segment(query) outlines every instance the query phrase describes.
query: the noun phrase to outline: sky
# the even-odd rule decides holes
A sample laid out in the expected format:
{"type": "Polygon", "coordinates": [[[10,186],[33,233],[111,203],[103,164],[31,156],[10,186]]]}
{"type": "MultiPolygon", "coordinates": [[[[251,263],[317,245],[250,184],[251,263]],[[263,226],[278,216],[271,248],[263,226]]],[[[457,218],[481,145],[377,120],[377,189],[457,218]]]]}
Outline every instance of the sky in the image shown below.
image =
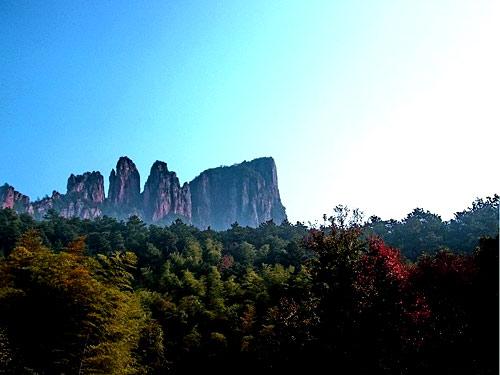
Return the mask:
{"type": "Polygon", "coordinates": [[[315,222],[339,203],[363,210],[366,216],[375,214],[385,219],[402,217],[418,206],[448,219],[471,204],[472,199],[500,193],[499,153],[500,117],[500,2],[483,0],[263,1],[17,1],[0,1],[0,184],[7,182],[34,200],[56,190],[65,193],[68,174],[99,170],[107,179],[119,156],[127,155],[137,164],[143,184],[155,159],[165,161],[184,183],[208,168],[232,164],[262,156],[271,156],[276,160],[281,197],[291,221],[315,222]]]}

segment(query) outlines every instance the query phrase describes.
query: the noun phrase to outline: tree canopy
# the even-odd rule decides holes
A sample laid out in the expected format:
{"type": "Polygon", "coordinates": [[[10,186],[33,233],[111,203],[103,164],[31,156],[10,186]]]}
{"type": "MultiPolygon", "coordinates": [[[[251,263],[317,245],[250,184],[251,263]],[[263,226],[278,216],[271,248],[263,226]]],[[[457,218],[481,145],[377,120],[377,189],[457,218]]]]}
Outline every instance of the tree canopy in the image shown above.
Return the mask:
{"type": "Polygon", "coordinates": [[[137,216],[123,222],[105,217],[96,220],[64,219],[51,212],[40,223],[10,210],[0,210],[0,350],[0,372],[35,374],[148,374],[208,372],[227,373],[264,371],[293,372],[326,368],[353,373],[416,374],[423,371],[462,374],[490,374],[498,370],[498,229],[491,226],[492,214],[499,201],[496,197],[473,202],[473,206],[447,222],[424,210],[416,209],[402,221],[384,221],[374,217],[364,224],[358,212],[339,206],[323,226],[312,229],[300,224],[266,222],[257,228],[240,227],[236,222],[228,231],[199,230],[178,220],[169,226],[147,226],[137,216]]]}

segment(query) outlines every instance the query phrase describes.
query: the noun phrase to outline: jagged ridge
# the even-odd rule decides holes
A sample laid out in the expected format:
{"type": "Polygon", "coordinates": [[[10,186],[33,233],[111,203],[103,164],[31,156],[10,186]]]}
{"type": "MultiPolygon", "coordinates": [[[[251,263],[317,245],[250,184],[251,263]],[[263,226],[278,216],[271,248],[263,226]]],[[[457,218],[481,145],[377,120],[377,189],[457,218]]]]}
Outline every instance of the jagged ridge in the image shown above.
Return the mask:
{"type": "Polygon", "coordinates": [[[256,227],[261,223],[272,219],[278,223],[286,219],[285,209],[281,202],[278,187],[276,165],[271,157],[260,158],[232,166],[215,168],[204,171],[192,181],[181,185],[176,173],[168,170],[166,162],[155,161],[141,193],[140,188],[140,175],[133,161],[125,156],[119,159],[109,178],[108,198],[104,192],[104,179],[99,171],[87,172],[81,175],[71,174],[68,179],[66,195],[53,190],[52,196],[31,203],[29,197],[18,192],[11,186],[7,184],[0,186],[0,207],[13,209],[20,213],[28,213],[38,219],[43,218],[50,209],[56,210],[62,217],[78,217],[84,219],[93,219],[104,215],[124,219],[136,214],[149,223],[169,223],[177,217],[200,228],[226,229],[235,221],[241,225],[256,227]]]}

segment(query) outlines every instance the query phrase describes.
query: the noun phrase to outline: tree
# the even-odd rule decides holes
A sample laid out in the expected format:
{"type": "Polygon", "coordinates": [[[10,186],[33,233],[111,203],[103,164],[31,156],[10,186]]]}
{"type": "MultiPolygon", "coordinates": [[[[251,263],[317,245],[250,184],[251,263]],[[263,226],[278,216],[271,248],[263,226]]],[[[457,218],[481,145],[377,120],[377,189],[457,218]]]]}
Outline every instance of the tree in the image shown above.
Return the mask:
{"type": "Polygon", "coordinates": [[[423,295],[432,312],[423,332],[426,337],[424,344],[420,349],[425,359],[421,363],[434,371],[444,373],[465,374],[476,373],[473,355],[474,349],[471,340],[472,336],[471,327],[472,318],[471,312],[476,310],[476,306],[473,304],[475,291],[474,286],[477,270],[473,257],[466,255],[460,255],[454,254],[449,251],[441,251],[433,255],[427,255],[420,257],[411,276],[412,287],[415,292],[423,295]]]}
{"type": "Polygon", "coordinates": [[[494,237],[498,235],[499,208],[500,200],[500,196],[496,194],[492,197],[488,197],[484,199],[477,198],[470,207],[463,211],[455,213],[455,218],[449,222],[447,234],[447,247],[461,252],[472,253],[481,237],[494,237]]]}
{"type": "Polygon", "coordinates": [[[356,351],[357,363],[361,364],[362,372],[377,369],[386,373],[399,373],[403,369],[407,369],[411,367],[410,361],[420,347],[423,339],[421,332],[431,315],[431,311],[423,293],[416,293],[410,282],[412,268],[401,255],[400,251],[386,245],[380,238],[372,237],[369,241],[368,251],[361,256],[357,268],[357,277],[355,283],[357,294],[355,299],[358,305],[356,309],[359,324],[356,335],[360,337],[356,351]]]}
{"type": "Polygon", "coordinates": [[[78,242],[68,246],[69,252],[55,253],[43,245],[36,232],[30,230],[20,238],[17,246],[7,259],[0,263],[0,279],[2,283],[0,289],[0,330],[8,335],[2,339],[14,348],[14,357],[9,365],[14,373],[27,371],[53,373],[135,373],[142,367],[137,352],[143,328],[148,324],[148,319],[142,308],[138,297],[132,290],[132,272],[135,265],[135,257],[130,254],[115,254],[110,257],[100,256],[99,261],[81,255],[78,242]]]}
{"type": "Polygon", "coordinates": [[[365,249],[365,244],[361,237],[361,230],[359,224],[359,215],[356,211],[351,216],[351,211],[342,206],[338,206],[335,210],[335,215],[329,219],[330,225],[319,230],[311,230],[306,240],[306,247],[316,255],[310,261],[313,291],[319,301],[318,312],[320,323],[316,335],[320,340],[319,351],[323,359],[333,357],[338,361],[340,366],[351,362],[351,357],[355,344],[354,330],[356,325],[355,306],[356,291],[354,287],[357,276],[356,271],[358,262],[365,249]]]}
{"type": "Polygon", "coordinates": [[[233,254],[235,261],[245,266],[250,266],[254,263],[256,256],[256,252],[255,247],[251,244],[245,241],[244,241],[236,247],[233,254]]]}
{"type": "Polygon", "coordinates": [[[217,266],[221,260],[222,255],[223,247],[222,243],[215,241],[211,238],[207,238],[205,241],[203,255],[204,263],[209,266],[217,266]]]}

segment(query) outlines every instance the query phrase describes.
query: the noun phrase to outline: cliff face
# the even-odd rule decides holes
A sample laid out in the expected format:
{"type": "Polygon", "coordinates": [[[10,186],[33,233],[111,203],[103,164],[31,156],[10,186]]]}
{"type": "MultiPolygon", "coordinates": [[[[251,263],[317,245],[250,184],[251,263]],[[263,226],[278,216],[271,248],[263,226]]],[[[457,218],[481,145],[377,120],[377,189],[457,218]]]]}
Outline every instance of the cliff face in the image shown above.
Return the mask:
{"type": "Polygon", "coordinates": [[[120,157],[115,170],[111,171],[108,198],[105,197],[103,176],[98,172],[87,172],[81,175],[70,175],[67,184],[67,194],[61,194],[55,191],[50,196],[32,203],[28,197],[18,192],[11,186],[6,184],[0,187],[0,208],[12,208],[21,213],[28,213],[41,220],[50,210],[54,210],[64,217],[78,217],[84,219],[92,219],[104,215],[125,219],[132,215],[139,215],[145,222],[167,224],[177,218],[203,229],[210,227],[217,230],[228,229],[232,223],[237,222],[241,225],[255,227],[263,222],[273,219],[278,225],[286,218],[285,209],[281,202],[278,187],[276,168],[273,158],[261,158],[228,167],[210,169],[202,173],[191,182],[181,185],[176,173],[168,170],[166,162],[156,161],[153,165],[141,195],[140,188],[140,175],[134,163],[128,157],[120,157]]]}
{"type": "Polygon", "coordinates": [[[87,172],[81,175],[77,175],[71,174],[67,182],[67,194],[62,194],[53,190],[52,195],[32,203],[32,213],[35,218],[41,220],[51,210],[55,210],[61,216],[66,218],[77,217],[84,219],[93,219],[102,216],[102,207],[105,199],[104,190],[104,180],[100,172],[87,172]]]}
{"type": "Polygon", "coordinates": [[[65,209],[64,204],[64,195],[63,195],[56,191],[53,191],[51,197],[46,197],[33,203],[34,217],[39,220],[44,218],[44,217],[51,209],[58,211],[62,216],[61,210],[65,209]]]}
{"type": "Polygon", "coordinates": [[[67,192],[61,205],[60,212],[61,216],[66,217],[78,217],[84,219],[93,219],[102,215],[102,211],[101,206],[105,199],[104,190],[104,180],[100,172],[87,172],[82,175],[76,175],[71,174],[67,183],[67,192]]]}
{"type": "Polygon", "coordinates": [[[30,204],[30,198],[27,196],[22,194],[14,189],[14,187],[7,184],[2,185],[4,186],[0,186],[0,208],[8,208],[13,209],[20,213],[33,213],[33,208],[30,204]]]}
{"type": "Polygon", "coordinates": [[[192,204],[192,221],[195,226],[202,228],[210,227],[217,230],[229,228],[232,223],[237,222],[241,225],[255,227],[262,223],[271,219],[279,224],[286,218],[285,209],[281,202],[277,182],[276,166],[273,158],[261,158],[229,167],[222,167],[208,170],[202,173],[190,183],[192,204]]]}
{"type": "Polygon", "coordinates": [[[157,160],[152,167],[144,188],[143,197],[144,217],[147,221],[156,222],[166,219],[169,221],[177,217],[183,218],[190,223],[191,217],[191,197],[188,183],[181,186],[175,172],[168,171],[167,164],[157,160]]]}
{"type": "Polygon", "coordinates": [[[67,196],[86,201],[92,204],[97,205],[103,203],[105,198],[104,191],[104,180],[100,172],[87,172],[82,175],[76,175],[71,174],[67,183],[67,196]]]}
{"type": "Polygon", "coordinates": [[[127,157],[120,157],[116,166],[116,173],[114,168],[109,176],[109,185],[108,198],[110,205],[118,208],[133,207],[137,207],[140,203],[140,175],[133,161],[127,157]]]}

